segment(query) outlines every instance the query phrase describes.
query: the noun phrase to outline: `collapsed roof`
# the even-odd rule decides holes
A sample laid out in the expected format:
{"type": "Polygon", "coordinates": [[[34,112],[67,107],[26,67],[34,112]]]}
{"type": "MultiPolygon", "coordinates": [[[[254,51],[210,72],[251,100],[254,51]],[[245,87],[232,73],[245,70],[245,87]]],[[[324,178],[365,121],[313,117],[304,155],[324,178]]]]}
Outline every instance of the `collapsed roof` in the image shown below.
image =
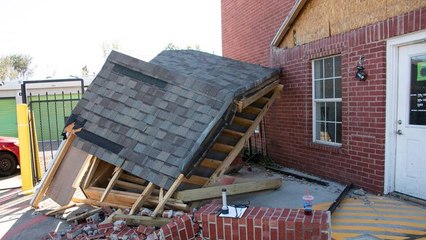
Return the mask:
{"type": "Polygon", "coordinates": [[[210,54],[191,50],[164,51],[148,63],[114,51],[110,55],[103,67],[73,111],[66,125],[74,123],[74,129],[82,129],[76,133],[77,137],[73,142],[73,146],[167,190],[181,173],[186,175],[205,155],[209,145],[226,125],[230,123],[236,111],[234,101],[240,99],[257,91],[272,81],[276,81],[278,70],[241,62],[210,54]]]}

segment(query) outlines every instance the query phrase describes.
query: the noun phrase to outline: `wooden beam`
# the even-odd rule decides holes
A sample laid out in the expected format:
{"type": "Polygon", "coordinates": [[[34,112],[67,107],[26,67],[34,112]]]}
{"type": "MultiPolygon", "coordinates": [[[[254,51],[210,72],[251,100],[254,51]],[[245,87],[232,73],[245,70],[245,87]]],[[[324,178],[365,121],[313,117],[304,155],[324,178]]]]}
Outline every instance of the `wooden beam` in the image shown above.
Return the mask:
{"type": "Polygon", "coordinates": [[[234,147],[234,146],[229,145],[220,143],[216,143],[212,146],[212,150],[220,152],[228,153],[232,151],[234,147]]]}
{"type": "Polygon", "coordinates": [[[188,179],[189,178],[184,178],[183,182],[184,182],[188,183],[202,186],[206,184],[207,183],[209,179],[208,178],[195,175],[193,175],[188,179]]]}
{"type": "Polygon", "coordinates": [[[207,158],[206,158],[201,161],[200,166],[214,169],[218,168],[221,164],[222,163],[221,161],[207,158]]]}
{"type": "Polygon", "coordinates": [[[89,187],[90,183],[91,183],[95,172],[101,160],[96,157],[95,158],[93,163],[92,163],[88,173],[82,186],[83,190],[84,189],[88,187],[89,187]]]}
{"type": "Polygon", "coordinates": [[[76,204],[74,203],[70,203],[72,204],[65,205],[53,210],[46,212],[44,215],[50,216],[63,212],[68,209],[76,206],[76,204]]]}
{"type": "MultiPolygon", "coordinates": [[[[100,203],[99,200],[104,190],[103,188],[95,187],[90,187],[86,189],[85,188],[84,192],[89,199],[94,200],[94,203],[99,202],[99,206],[111,206],[118,205],[125,206],[125,208],[131,208],[136,201],[140,194],[136,193],[121,191],[117,190],[113,190],[109,193],[104,202],[100,203]]],[[[185,212],[189,212],[189,207],[180,200],[169,198],[166,202],[166,206],[171,209],[177,210],[181,210],[185,212]]],[[[144,206],[153,208],[157,206],[159,202],[158,197],[151,195],[144,204],[144,206]]]]}
{"type": "Polygon", "coordinates": [[[97,158],[94,156],[90,154],[88,154],[88,155],[75,179],[72,185],[74,188],[78,188],[80,185],[84,176],[88,170],[93,164],[93,163],[97,158]]]}
{"type": "Polygon", "coordinates": [[[255,119],[252,124],[238,142],[234,148],[223,161],[222,165],[216,169],[216,170],[211,176],[208,182],[204,186],[209,185],[217,180],[220,176],[224,174],[226,170],[234,160],[240,152],[244,146],[245,142],[251,137],[255,130],[258,125],[263,118],[267,111],[281,92],[283,87],[280,83],[280,85],[276,86],[273,94],[270,99],[268,103],[265,104],[262,110],[255,119]]]}
{"type": "Polygon", "coordinates": [[[114,172],[115,166],[110,164],[106,162],[102,162],[102,165],[97,168],[100,169],[96,171],[92,181],[88,184],[91,186],[95,186],[98,182],[102,180],[106,180],[108,178],[107,174],[108,175],[114,172]]]}
{"type": "MultiPolygon", "coordinates": [[[[115,184],[115,186],[130,190],[144,191],[146,188],[146,186],[141,185],[134,183],[129,182],[120,180],[117,180],[115,184]]],[[[153,192],[153,194],[158,194],[159,192],[159,190],[158,189],[154,189],[153,192]]]]}
{"type": "Polygon", "coordinates": [[[281,178],[272,178],[268,179],[261,179],[256,181],[241,183],[234,184],[223,186],[206,187],[197,189],[186,190],[180,191],[176,193],[176,198],[181,200],[185,202],[190,202],[203,200],[221,197],[222,192],[220,191],[224,188],[228,189],[227,190],[227,195],[230,196],[241,194],[254,192],[279,188],[282,184],[281,178]]]}
{"type": "Polygon", "coordinates": [[[265,104],[270,100],[268,99],[270,98],[262,97],[257,100],[255,102],[263,104],[265,104]]]}
{"type": "Polygon", "coordinates": [[[104,207],[112,207],[121,209],[125,209],[130,207],[130,205],[124,205],[112,203],[100,202],[92,199],[88,199],[78,198],[74,197],[73,199],[72,197],[72,201],[76,203],[81,203],[95,206],[104,207]]]}
{"type": "Polygon", "coordinates": [[[237,103],[237,110],[238,112],[242,112],[244,108],[245,108],[250,105],[257,100],[275,89],[279,82],[278,80],[271,83],[265,87],[254,94],[248,97],[241,100],[237,103]]]}
{"type": "Polygon", "coordinates": [[[136,183],[141,185],[145,183],[147,181],[143,179],[126,173],[124,172],[123,172],[120,177],[120,179],[130,182],[136,183]]]}
{"type": "Polygon", "coordinates": [[[127,225],[137,225],[152,226],[159,227],[159,228],[171,222],[173,220],[170,218],[155,218],[147,216],[138,216],[119,214],[115,214],[112,218],[112,222],[123,219],[124,220],[125,220],[127,225]]]}
{"type": "Polygon", "coordinates": [[[61,144],[59,148],[59,152],[53,160],[53,164],[51,165],[40,183],[40,186],[36,191],[33,197],[30,202],[30,205],[35,208],[38,208],[40,202],[43,198],[59,167],[64,157],[68,151],[71,145],[75,138],[75,134],[71,133],[66,140],[64,140],[61,144]]]}
{"type": "Polygon", "coordinates": [[[248,119],[240,117],[234,117],[233,122],[233,123],[238,125],[247,126],[245,127],[251,126],[251,125],[253,122],[253,120],[248,119]]]}
{"type": "Polygon", "coordinates": [[[132,207],[129,214],[132,215],[136,212],[137,208],[138,210],[150,196],[153,191],[155,187],[155,185],[151,182],[149,182],[147,186],[143,191],[136,201],[135,202],[132,207]]]}
{"type": "Polygon", "coordinates": [[[226,128],[222,130],[223,133],[238,137],[239,137],[239,138],[244,136],[245,134],[245,133],[240,132],[229,129],[226,129],[226,128]]]}
{"type": "Polygon", "coordinates": [[[263,110],[260,108],[258,108],[253,106],[249,106],[245,108],[244,107],[243,112],[257,115],[263,110]]]}
{"type": "Polygon", "coordinates": [[[101,208],[96,208],[92,210],[76,216],[69,218],[67,218],[67,222],[71,222],[75,220],[85,219],[86,218],[101,211],[103,209],[101,208]]]}
{"type": "Polygon", "coordinates": [[[151,215],[152,217],[156,217],[160,210],[164,208],[165,205],[167,200],[172,196],[175,191],[179,186],[184,178],[185,178],[183,174],[180,174],[178,177],[168,190],[164,197],[159,203],[151,215]]]}
{"type": "Polygon", "coordinates": [[[104,201],[106,197],[112,189],[115,184],[115,183],[118,179],[120,175],[123,171],[121,168],[116,167],[114,174],[112,178],[109,182],[108,185],[105,190],[102,196],[101,197],[100,202],[102,202],[104,201]]]}

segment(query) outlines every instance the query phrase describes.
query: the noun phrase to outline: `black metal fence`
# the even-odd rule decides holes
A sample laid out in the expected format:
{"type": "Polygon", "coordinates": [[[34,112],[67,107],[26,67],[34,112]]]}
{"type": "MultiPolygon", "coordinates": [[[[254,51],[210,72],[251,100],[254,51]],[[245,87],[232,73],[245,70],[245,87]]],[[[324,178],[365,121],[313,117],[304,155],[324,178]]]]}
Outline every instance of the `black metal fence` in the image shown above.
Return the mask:
{"type": "Polygon", "coordinates": [[[39,166],[34,162],[38,157],[41,167],[41,172],[45,172],[51,159],[53,159],[56,152],[62,140],[62,133],[66,120],[81,97],[84,92],[84,83],[82,79],[62,79],[58,80],[27,81],[22,84],[22,99],[23,103],[27,103],[30,113],[29,121],[30,125],[30,135],[32,159],[33,163],[33,168],[37,168],[39,166]],[[32,92],[28,92],[25,85],[32,84],[49,84],[61,82],[72,82],[77,81],[81,82],[80,90],[67,92],[53,92],[46,89],[43,94],[33,94],[32,92]]]}

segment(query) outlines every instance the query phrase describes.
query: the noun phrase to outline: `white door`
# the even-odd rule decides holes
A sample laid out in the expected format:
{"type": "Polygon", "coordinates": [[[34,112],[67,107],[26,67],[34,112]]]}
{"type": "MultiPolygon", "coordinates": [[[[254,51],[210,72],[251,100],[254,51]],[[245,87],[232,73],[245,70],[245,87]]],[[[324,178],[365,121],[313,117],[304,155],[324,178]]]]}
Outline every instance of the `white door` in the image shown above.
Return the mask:
{"type": "Polygon", "coordinates": [[[399,67],[398,76],[398,99],[397,101],[398,107],[396,127],[397,131],[396,159],[395,186],[395,191],[422,199],[426,199],[426,43],[419,43],[399,48],[398,67],[399,67]]]}

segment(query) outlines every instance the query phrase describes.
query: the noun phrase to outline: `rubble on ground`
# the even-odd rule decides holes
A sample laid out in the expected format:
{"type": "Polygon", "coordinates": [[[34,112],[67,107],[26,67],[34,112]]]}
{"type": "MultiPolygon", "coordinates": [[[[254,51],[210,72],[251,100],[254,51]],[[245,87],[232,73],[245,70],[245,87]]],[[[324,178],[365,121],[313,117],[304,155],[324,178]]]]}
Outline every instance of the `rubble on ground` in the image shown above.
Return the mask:
{"type": "MultiPolygon", "coordinates": [[[[165,219],[170,219],[169,223],[162,226],[152,226],[140,224],[133,224],[125,219],[115,219],[115,215],[123,216],[122,213],[128,217],[129,209],[122,210],[107,207],[88,217],[84,218],[73,217],[74,221],[70,223],[70,228],[66,231],[55,232],[51,231],[45,239],[57,240],[74,239],[84,240],[99,239],[124,240],[144,240],[189,239],[197,239],[201,236],[200,231],[199,224],[193,221],[193,214],[180,211],[164,210],[161,217],[165,219]]],[[[153,209],[141,208],[139,212],[131,217],[145,216],[149,216],[153,209]]]]}

